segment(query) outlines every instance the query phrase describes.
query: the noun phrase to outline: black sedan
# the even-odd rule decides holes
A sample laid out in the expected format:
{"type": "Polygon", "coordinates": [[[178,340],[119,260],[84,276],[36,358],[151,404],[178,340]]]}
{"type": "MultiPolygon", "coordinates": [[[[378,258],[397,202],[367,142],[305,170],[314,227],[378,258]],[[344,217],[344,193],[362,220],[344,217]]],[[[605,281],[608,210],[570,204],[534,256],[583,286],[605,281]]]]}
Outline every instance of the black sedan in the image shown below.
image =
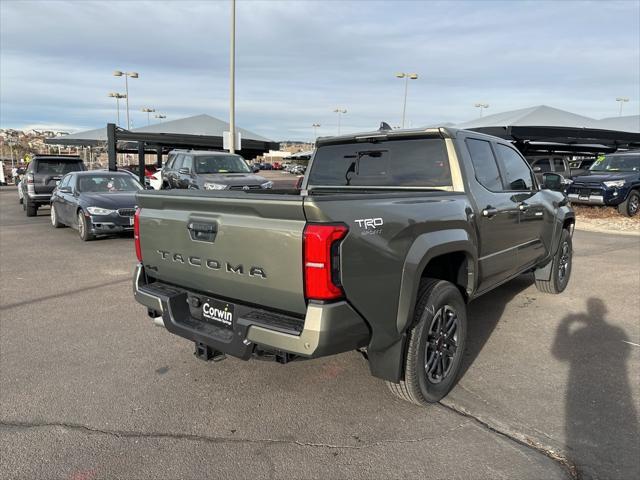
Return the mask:
{"type": "Polygon", "coordinates": [[[111,234],[132,231],[134,219],[136,201],[135,196],[137,192],[143,189],[142,185],[130,174],[123,172],[88,171],[86,172],[73,172],[64,176],[52,194],[51,203],[51,223],[56,228],[69,226],[78,230],[80,238],[84,241],[92,240],[99,235],[111,234]]]}

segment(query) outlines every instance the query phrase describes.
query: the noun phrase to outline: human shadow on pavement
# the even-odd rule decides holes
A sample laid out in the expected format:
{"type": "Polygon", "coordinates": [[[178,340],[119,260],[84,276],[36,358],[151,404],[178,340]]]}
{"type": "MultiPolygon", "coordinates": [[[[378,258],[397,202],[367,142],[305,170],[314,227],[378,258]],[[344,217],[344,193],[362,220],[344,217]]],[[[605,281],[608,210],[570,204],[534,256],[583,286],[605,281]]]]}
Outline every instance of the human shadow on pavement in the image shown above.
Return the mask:
{"type": "Polygon", "coordinates": [[[467,337],[460,378],[462,378],[478,356],[495,329],[503,314],[506,306],[513,298],[532,285],[534,280],[532,275],[521,275],[497,288],[489,294],[480,297],[469,304],[468,311],[467,337]]]}
{"type": "Polygon", "coordinates": [[[579,314],[570,314],[563,319],[558,328],[552,350],[553,356],[569,365],[569,372],[566,384],[565,413],[566,454],[576,465],[583,479],[598,478],[640,478],[640,436],[636,409],[628,379],[627,362],[632,346],[625,342],[629,340],[623,329],[606,321],[607,310],[603,301],[597,298],[588,298],[587,303],[587,312],[579,314]]]}

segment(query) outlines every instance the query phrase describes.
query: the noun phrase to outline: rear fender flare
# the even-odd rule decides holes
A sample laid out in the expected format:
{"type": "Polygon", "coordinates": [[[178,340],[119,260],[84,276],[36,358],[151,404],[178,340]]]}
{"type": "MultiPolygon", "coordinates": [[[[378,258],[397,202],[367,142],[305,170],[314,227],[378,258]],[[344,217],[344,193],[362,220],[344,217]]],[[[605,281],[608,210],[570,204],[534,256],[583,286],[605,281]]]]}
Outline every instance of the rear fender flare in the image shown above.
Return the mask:
{"type": "Polygon", "coordinates": [[[430,260],[444,254],[463,251],[466,255],[468,262],[468,269],[466,281],[466,285],[462,285],[469,297],[474,292],[476,283],[477,261],[476,247],[468,232],[462,229],[453,229],[427,233],[417,237],[407,254],[403,267],[397,314],[396,324],[398,333],[404,333],[410,326],[413,315],[422,273],[430,260]]]}

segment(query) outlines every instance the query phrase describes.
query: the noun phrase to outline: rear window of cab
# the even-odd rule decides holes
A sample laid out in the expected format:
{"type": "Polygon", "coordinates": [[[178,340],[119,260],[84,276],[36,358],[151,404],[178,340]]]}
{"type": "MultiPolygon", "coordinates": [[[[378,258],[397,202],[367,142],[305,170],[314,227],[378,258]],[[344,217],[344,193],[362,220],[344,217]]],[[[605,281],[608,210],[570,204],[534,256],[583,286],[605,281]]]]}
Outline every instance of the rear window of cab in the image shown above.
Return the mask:
{"type": "Polygon", "coordinates": [[[452,183],[451,173],[445,143],[442,138],[422,139],[389,140],[376,142],[362,142],[320,146],[315,154],[309,176],[308,185],[344,187],[352,186],[427,187],[450,187],[452,183]]]}

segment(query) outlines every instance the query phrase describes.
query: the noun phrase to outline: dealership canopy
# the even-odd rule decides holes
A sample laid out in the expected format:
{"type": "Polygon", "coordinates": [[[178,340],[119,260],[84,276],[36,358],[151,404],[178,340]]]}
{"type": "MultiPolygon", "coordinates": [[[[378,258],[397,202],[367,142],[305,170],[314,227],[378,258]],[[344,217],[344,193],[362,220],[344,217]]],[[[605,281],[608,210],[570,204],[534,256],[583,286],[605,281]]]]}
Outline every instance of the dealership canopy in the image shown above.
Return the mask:
{"type": "Polygon", "coordinates": [[[610,118],[598,120],[542,105],[490,115],[457,125],[458,128],[468,129],[496,136],[514,141],[523,152],[540,151],[599,152],[613,151],[619,148],[631,148],[640,146],[640,128],[638,128],[638,116],[610,118]]]}
{"type": "MultiPolygon", "coordinates": [[[[222,148],[224,132],[229,131],[229,124],[221,120],[208,115],[204,114],[156,124],[130,130],[128,133],[140,136],[140,140],[150,145],[152,144],[169,148],[173,146],[200,148],[222,148]]],[[[44,141],[49,144],[75,146],[104,146],[108,139],[106,126],[103,128],[80,132],[61,137],[48,138],[44,141]]],[[[237,128],[242,138],[243,149],[251,155],[257,155],[269,150],[278,148],[278,144],[258,134],[242,128],[237,128]]],[[[133,150],[137,147],[130,141],[117,145],[121,151],[133,150]]]]}

